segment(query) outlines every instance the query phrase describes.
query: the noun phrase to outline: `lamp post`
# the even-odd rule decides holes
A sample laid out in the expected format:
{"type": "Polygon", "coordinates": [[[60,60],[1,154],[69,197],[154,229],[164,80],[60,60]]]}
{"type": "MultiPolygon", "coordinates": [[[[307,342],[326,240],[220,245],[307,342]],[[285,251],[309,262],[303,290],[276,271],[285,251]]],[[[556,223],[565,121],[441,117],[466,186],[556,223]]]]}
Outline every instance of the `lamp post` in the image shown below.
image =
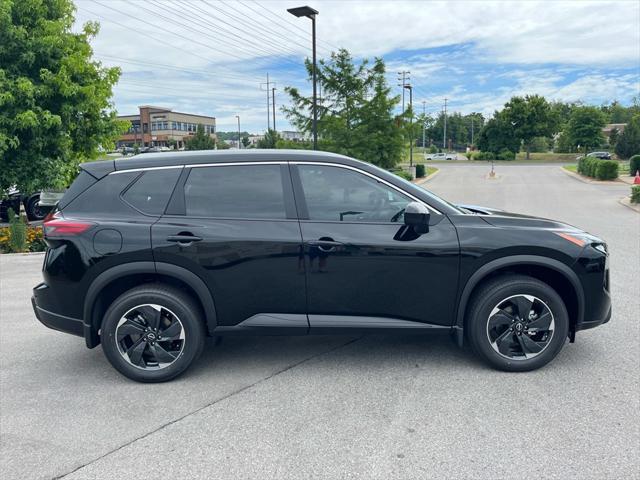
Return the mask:
{"type": "Polygon", "coordinates": [[[301,6],[303,7],[298,7],[287,9],[288,12],[297,17],[306,17],[312,20],[312,59],[313,67],[312,71],[313,93],[313,107],[312,105],[313,113],[312,127],[313,133],[313,149],[317,150],[317,90],[316,74],[317,70],[316,59],[316,15],[320,12],[308,6],[301,6]]]}
{"type": "Polygon", "coordinates": [[[409,104],[409,109],[411,114],[410,121],[409,139],[410,141],[410,167],[413,167],[413,120],[412,97],[412,85],[405,85],[404,88],[409,90],[410,97],[409,104]]]}
{"type": "Polygon", "coordinates": [[[238,115],[236,115],[237,122],[238,128],[238,149],[241,149],[240,134],[241,131],[240,126],[240,116],[238,115]]]}

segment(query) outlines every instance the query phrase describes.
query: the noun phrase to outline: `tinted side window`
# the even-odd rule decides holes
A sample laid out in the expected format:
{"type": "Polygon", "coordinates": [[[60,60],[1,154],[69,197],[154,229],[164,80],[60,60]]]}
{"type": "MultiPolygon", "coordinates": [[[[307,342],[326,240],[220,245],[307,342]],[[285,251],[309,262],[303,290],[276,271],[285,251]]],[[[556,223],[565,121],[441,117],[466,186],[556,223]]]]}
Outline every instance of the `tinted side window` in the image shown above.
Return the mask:
{"type": "Polygon", "coordinates": [[[144,213],[150,215],[162,215],[165,209],[181,171],[181,168],[170,168],[172,169],[149,170],[144,172],[123,194],[123,199],[132,206],[144,213]]]}
{"type": "Polygon", "coordinates": [[[402,212],[411,199],[406,196],[371,177],[355,171],[338,167],[310,165],[298,165],[300,176],[310,219],[315,220],[355,222],[403,222],[402,212]]]}
{"type": "Polygon", "coordinates": [[[192,169],[184,187],[186,212],[187,216],[202,217],[256,219],[285,219],[286,215],[282,179],[279,165],[236,165],[230,166],[198,167],[192,169]]]}

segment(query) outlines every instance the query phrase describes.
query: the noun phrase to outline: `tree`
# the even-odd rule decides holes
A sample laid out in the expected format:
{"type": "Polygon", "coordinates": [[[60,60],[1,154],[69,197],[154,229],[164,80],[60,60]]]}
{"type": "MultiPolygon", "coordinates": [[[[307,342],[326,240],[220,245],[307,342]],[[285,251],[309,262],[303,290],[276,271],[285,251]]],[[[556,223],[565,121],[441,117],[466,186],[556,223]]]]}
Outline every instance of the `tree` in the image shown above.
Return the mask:
{"type": "Polygon", "coordinates": [[[277,143],[280,138],[279,134],[273,129],[268,129],[266,133],[262,139],[258,140],[257,144],[257,148],[264,149],[275,149],[277,143]]]}
{"type": "Polygon", "coordinates": [[[614,149],[619,138],[620,134],[619,130],[616,128],[612,128],[610,132],[609,131],[608,141],[609,145],[614,149]]]}
{"type": "Polygon", "coordinates": [[[506,103],[502,112],[507,122],[513,126],[515,137],[522,141],[526,150],[526,158],[529,159],[533,140],[536,137],[550,137],[556,133],[559,122],[550,105],[543,96],[536,95],[528,95],[524,97],[513,96],[510,101],[506,103]]]}
{"type": "Polygon", "coordinates": [[[246,148],[250,145],[250,141],[248,135],[244,135],[246,136],[242,136],[241,141],[242,144],[244,148],[246,148]]]}
{"type": "Polygon", "coordinates": [[[198,124],[197,126],[195,135],[188,138],[185,145],[186,150],[210,150],[215,148],[215,140],[209,135],[205,133],[204,127],[202,124],[198,124]]]}
{"type": "Polygon", "coordinates": [[[504,150],[508,150],[516,154],[519,150],[521,141],[517,138],[513,127],[504,114],[504,111],[498,112],[496,111],[492,119],[486,122],[479,135],[476,142],[478,147],[481,151],[497,154],[504,150]]]}
{"type": "Polygon", "coordinates": [[[590,106],[582,106],[574,108],[566,128],[566,132],[568,136],[570,144],[574,147],[587,150],[590,148],[598,147],[604,140],[602,129],[606,123],[605,116],[599,108],[590,106]]]}
{"type": "MultiPolygon", "coordinates": [[[[320,60],[317,75],[323,93],[318,114],[319,149],[356,157],[379,165],[392,166],[400,160],[402,153],[402,128],[400,119],[394,116],[393,111],[399,101],[399,97],[389,97],[390,91],[384,75],[385,68],[382,59],[375,59],[373,66],[365,59],[357,66],[347,50],[342,49],[332,54],[330,60],[320,60]]],[[[291,98],[292,107],[282,108],[292,124],[302,131],[311,132],[311,118],[312,98],[303,96],[295,87],[286,87],[286,91],[291,98]]],[[[312,73],[312,64],[307,59],[306,64],[309,79],[312,73]]]]}
{"type": "Polygon", "coordinates": [[[618,156],[625,159],[637,154],[640,154],[640,114],[633,116],[626,126],[619,138],[616,145],[615,151],[618,156]]]}
{"type": "Polygon", "coordinates": [[[62,187],[67,185],[77,173],[77,167],[80,162],[97,158],[100,149],[110,149],[119,135],[128,129],[128,122],[117,121],[111,101],[112,89],[120,74],[120,68],[106,68],[92,58],[92,51],[89,42],[98,33],[99,25],[94,22],[85,23],[80,33],[73,33],[74,7],[71,0],[0,0],[0,192],[13,185],[26,192],[46,187],[62,187]]]}

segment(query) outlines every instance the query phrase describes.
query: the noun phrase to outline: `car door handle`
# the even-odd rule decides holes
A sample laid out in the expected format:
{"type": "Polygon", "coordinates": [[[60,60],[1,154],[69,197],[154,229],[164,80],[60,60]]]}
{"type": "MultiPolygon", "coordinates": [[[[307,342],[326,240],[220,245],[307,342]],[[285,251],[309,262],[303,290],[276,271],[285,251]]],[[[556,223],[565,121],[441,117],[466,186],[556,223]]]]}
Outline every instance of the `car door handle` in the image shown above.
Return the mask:
{"type": "Polygon", "coordinates": [[[311,247],[314,247],[323,252],[327,253],[331,253],[335,252],[337,247],[345,246],[342,242],[338,242],[333,240],[328,240],[321,239],[319,240],[315,240],[307,241],[306,244],[311,247]]]}
{"type": "Polygon", "coordinates": [[[202,238],[194,235],[188,234],[178,234],[180,235],[175,235],[167,237],[167,242],[173,242],[178,243],[183,246],[189,246],[194,242],[198,242],[202,240],[202,238]]]}

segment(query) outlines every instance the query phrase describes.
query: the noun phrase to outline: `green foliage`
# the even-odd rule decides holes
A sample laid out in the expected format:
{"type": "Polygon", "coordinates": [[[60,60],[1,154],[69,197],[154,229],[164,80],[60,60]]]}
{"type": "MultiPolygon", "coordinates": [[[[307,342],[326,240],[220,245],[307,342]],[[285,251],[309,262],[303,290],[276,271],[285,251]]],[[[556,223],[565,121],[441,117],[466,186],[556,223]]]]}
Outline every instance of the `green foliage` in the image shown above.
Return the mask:
{"type": "Polygon", "coordinates": [[[625,159],[640,153],[640,114],[633,117],[626,126],[623,132],[618,139],[615,149],[616,154],[621,158],[625,159]]]}
{"type": "Polygon", "coordinates": [[[28,251],[27,236],[27,226],[23,220],[17,216],[12,208],[8,209],[9,231],[9,251],[18,253],[28,251]]]}
{"type": "Polygon", "coordinates": [[[583,175],[601,180],[617,179],[619,172],[619,162],[612,160],[601,160],[597,158],[584,156],[579,159],[577,167],[577,172],[583,175]]]}
{"type": "Polygon", "coordinates": [[[596,164],[596,170],[595,175],[598,180],[609,180],[618,178],[618,173],[619,165],[617,161],[611,160],[599,160],[596,164]]]}
{"type": "Polygon", "coordinates": [[[638,97],[633,99],[633,103],[630,107],[625,107],[616,100],[615,100],[609,105],[604,105],[600,108],[605,115],[607,123],[628,123],[634,115],[640,114],[640,105],[638,102],[638,97]]]}
{"type": "Polygon", "coordinates": [[[205,133],[204,127],[202,124],[198,124],[197,126],[195,135],[188,138],[185,143],[185,150],[209,150],[214,149],[216,143],[214,139],[209,135],[205,133]]]}
{"type": "Polygon", "coordinates": [[[99,27],[95,22],[87,22],[78,34],[72,31],[74,20],[74,6],[71,0],[0,0],[0,191],[16,184],[21,191],[33,191],[46,187],[65,187],[76,174],[78,163],[99,157],[99,146],[107,150],[113,148],[115,139],[129,127],[128,122],[117,121],[111,100],[112,88],[120,76],[120,68],[106,68],[92,58],[92,50],[88,42],[98,33],[99,27]]]}
{"type": "Polygon", "coordinates": [[[484,161],[496,160],[498,155],[494,153],[489,151],[478,151],[473,154],[473,160],[484,161]]]}
{"type": "Polygon", "coordinates": [[[416,167],[416,178],[423,178],[425,175],[425,170],[426,172],[425,165],[423,164],[417,164],[416,167]]]}
{"type": "Polygon", "coordinates": [[[498,160],[502,160],[511,161],[515,160],[516,156],[516,154],[507,149],[502,149],[498,154],[496,158],[498,160]]]}
{"type": "Polygon", "coordinates": [[[477,145],[480,150],[484,152],[490,152],[497,153],[504,149],[515,152],[519,152],[521,141],[515,134],[515,130],[508,120],[503,112],[495,112],[494,117],[487,122],[481,130],[477,140],[477,145]]]}
{"type": "Polygon", "coordinates": [[[432,154],[438,152],[438,148],[434,145],[433,144],[429,147],[428,152],[432,154]]]}
{"type": "MultiPolygon", "coordinates": [[[[304,150],[308,150],[312,149],[312,143],[307,141],[300,142],[300,141],[287,140],[279,138],[276,142],[276,149],[287,149],[304,150]]],[[[323,145],[322,141],[319,141],[319,146],[323,145]]],[[[325,148],[320,148],[323,150],[325,148]]]]}
{"type": "Polygon", "coordinates": [[[550,137],[535,137],[531,140],[530,147],[530,152],[537,153],[544,153],[548,152],[551,148],[550,147],[550,137]]]}
{"type": "Polygon", "coordinates": [[[534,138],[539,137],[549,137],[556,133],[559,125],[559,120],[549,104],[544,97],[537,95],[528,95],[524,97],[513,96],[510,101],[506,103],[504,108],[501,113],[504,117],[505,123],[512,126],[514,136],[524,144],[527,152],[527,159],[530,159],[529,154],[532,150],[532,143],[534,138]]]}
{"type": "Polygon", "coordinates": [[[242,144],[244,148],[246,148],[250,145],[250,141],[248,136],[246,135],[241,138],[241,144],[242,144]]]}
{"type": "Polygon", "coordinates": [[[612,128],[609,134],[608,141],[608,142],[611,147],[615,148],[615,146],[619,138],[620,134],[619,130],[616,128],[612,128]]]}
{"type": "Polygon", "coordinates": [[[398,176],[405,179],[409,181],[412,181],[413,179],[412,175],[410,172],[403,170],[400,170],[392,172],[394,173],[398,176]]]}
{"type": "Polygon", "coordinates": [[[633,185],[631,188],[631,200],[630,198],[631,203],[640,203],[640,185],[633,185]]]}
{"type": "Polygon", "coordinates": [[[281,138],[278,133],[274,130],[268,129],[264,137],[257,142],[257,148],[264,149],[275,149],[278,141],[282,139],[281,138]]]}
{"type": "MultiPolygon", "coordinates": [[[[401,160],[404,146],[402,122],[394,116],[394,109],[400,98],[390,96],[390,89],[386,81],[384,61],[376,59],[371,67],[366,59],[357,66],[347,50],[341,49],[328,60],[320,60],[318,67],[318,81],[322,88],[323,96],[318,115],[319,148],[365,160],[385,168],[391,168],[401,160]]],[[[312,99],[301,95],[297,88],[287,86],[286,91],[291,98],[292,107],[282,108],[289,120],[301,131],[311,132],[312,99]]],[[[312,74],[312,63],[307,59],[306,64],[309,79],[312,74]]]]}
{"type": "Polygon", "coordinates": [[[571,139],[566,128],[557,136],[554,147],[554,153],[573,153],[577,150],[572,144],[571,139]]]}
{"type": "Polygon", "coordinates": [[[635,155],[630,158],[629,167],[629,175],[631,176],[635,176],[636,172],[640,170],[640,154],[636,155],[635,155]]]}
{"type": "Polygon", "coordinates": [[[587,150],[591,148],[598,147],[604,140],[602,129],[605,125],[605,116],[598,108],[589,106],[581,106],[573,109],[571,116],[567,125],[566,130],[571,146],[577,148],[587,150]]]}

